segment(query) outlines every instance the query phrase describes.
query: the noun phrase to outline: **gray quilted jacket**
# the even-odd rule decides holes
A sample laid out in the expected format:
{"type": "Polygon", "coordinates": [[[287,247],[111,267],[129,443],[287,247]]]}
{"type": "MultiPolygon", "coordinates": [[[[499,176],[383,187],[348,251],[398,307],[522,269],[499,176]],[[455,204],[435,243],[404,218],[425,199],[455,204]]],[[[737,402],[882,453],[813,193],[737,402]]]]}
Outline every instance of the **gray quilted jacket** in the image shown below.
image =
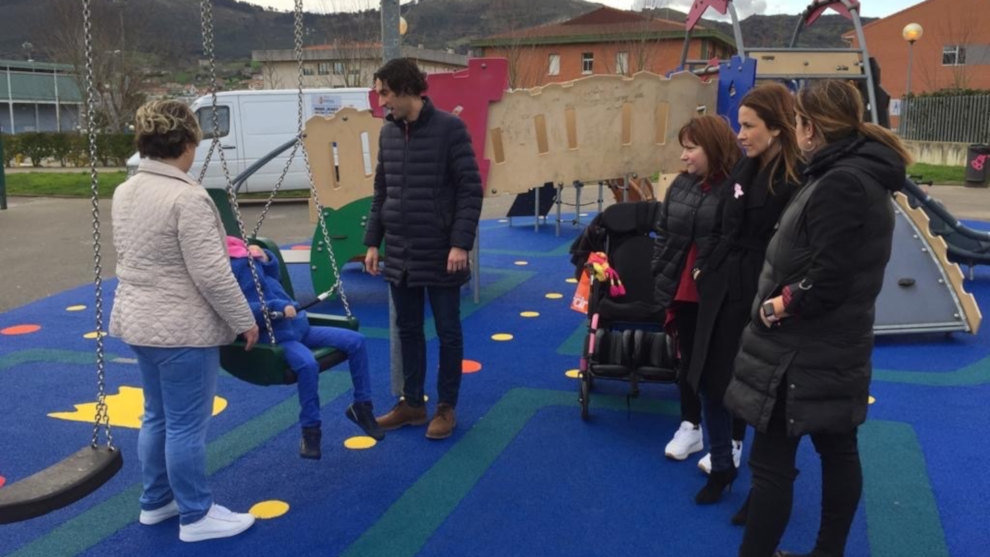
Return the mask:
{"type": "Polygon", "coordinates": [[[112,209],[113,239],[117,254],[117,274],[119,281],[111,314],[109,333],[132,345],[162,347],[207,347],[229,343],[239,333],[249,330],[255,323],[253,315],[231,271],[220,216],[205,190],[186,174],[173,166],[157,161],[145,159],[140,164],[137,173],[114,191],[112,209]]]}

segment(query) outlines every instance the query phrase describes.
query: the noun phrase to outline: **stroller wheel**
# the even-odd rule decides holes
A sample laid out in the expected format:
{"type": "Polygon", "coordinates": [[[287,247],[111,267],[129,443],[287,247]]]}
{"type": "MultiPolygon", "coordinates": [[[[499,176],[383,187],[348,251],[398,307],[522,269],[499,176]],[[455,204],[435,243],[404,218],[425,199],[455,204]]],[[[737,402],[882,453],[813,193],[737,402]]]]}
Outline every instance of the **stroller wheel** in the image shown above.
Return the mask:
{"type": "Polygon", "coordinates": [[[590,389],[591,378],[586,371],[582,376],[580,384],[580,390],[579,401],[581,405],[581,416],[582,420],[587,420],[589,417],[588,405],[589,407],[590,389]]]}

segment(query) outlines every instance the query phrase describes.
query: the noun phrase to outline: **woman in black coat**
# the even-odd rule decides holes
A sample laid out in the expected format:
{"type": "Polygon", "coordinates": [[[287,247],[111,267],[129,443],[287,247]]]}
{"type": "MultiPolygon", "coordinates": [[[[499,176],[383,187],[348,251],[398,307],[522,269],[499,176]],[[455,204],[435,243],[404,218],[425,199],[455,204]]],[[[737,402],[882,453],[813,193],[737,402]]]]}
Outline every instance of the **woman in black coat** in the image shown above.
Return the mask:
{"type": "Polygon", "coordinates": [[[743,329],[747,323],[766,249],[781,214],[799,185],[799,151],[793,126],[794,104],[791,92],[779,83],[766,83],[753,88],[742,99],[738,115],[740,127],[738,137],[746,155],[734,169],[732,189],[723,192],[722,218],[710,253],[703,253],[694,272],[700,295],[698,319],[688,380],[692,387],[701,392],[711,454],[711,472],[705,487],[694,497],[697,504],[717,503],[725,489],[737,477],[738,455],[741,451],[745,422],[733,419],[721,402],[732,374],[732,365],[743,329]]]}
{"type": "Polygon", "coordinates": [[[690,365],[698,303],[698,293],[691,272],[699,263],[698,254],[710,250],[698,248],[700,243],[713,239],[712,232],[719,220],[720,191],[728,187],[730,171],[740,155],[731,127],[720,116],[705,115],[694,118],[679,130],[678,138],[683,150],[681,157],[687,169],[677,177],[667,191],[657,222],[658,235],[652,261],[656,302],[667,310],[666,325],[673,329],[681,359],[681,369],[679,385],[681,396],[681,423],[673,438],[665,448],[666,457],[683,461],[689,454],[702,450],[701,409],[696,391],[683,382],[690,365]]]}
{"type": "Polygon", "coordinates": [[[837,80],[824,80],[799,91],[796,97],[796,128],[798,141],[808,161],[805,186],[792,198],[768,247],[749,324],[744,331],[733,377],[723,400],[728,408],[757,429],[749,460],[753,478],[746,530],[739,554],[744,557],[767,557],[774,553],[789,520],[793,498],[796,451],[802,435],[809,434],[822,461],[822,493],[820,529],[812,556],[841,556],[862,491],[862,475],[857,442],[857,427],[865,420],[870,379],[875,301],[882,287],[884,270],[891,253],[894,215],[890,194],[904,183],[905,166],[911,158],[895,135],[880,126],[862,123],[863,102],[853,85],[837,80]]]}

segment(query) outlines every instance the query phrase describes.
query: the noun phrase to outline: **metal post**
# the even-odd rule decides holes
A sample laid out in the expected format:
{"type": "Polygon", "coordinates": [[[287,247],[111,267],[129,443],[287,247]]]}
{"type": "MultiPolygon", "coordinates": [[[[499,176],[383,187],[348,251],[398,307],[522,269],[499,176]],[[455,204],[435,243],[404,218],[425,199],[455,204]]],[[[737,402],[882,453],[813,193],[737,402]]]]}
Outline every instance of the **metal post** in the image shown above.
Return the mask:
{"type": "MultiPolygon", "coordinates": [[[[399,0],[381,0],[381,31],[383,50],[383,63],[401,57],[399,26],[400,11],[399,6],[399,0]]],[[[395,307],[390,288],[389,289],[389,330],[391,387],[394,395],[401,396],[403,392],[404,380],[404,373],[401,352],[401,344],[396,323],[396,316],[395,307]]]]}
{"type": "Polygon", "coordinates": [[[381,32],[383,48],[383,61],[386,62],[393,59],[401,57],[401,51],[399,27],[400,9],[399,0],[381,0],[381,32]]]}
{"type": "Polygon", "coordinates": [[[541,186],[535,187],[534,206],[534,232],[539,232],[540,204],[540,194],[541,186]]]}
{"type": "Polygon", "coordinates": [[[907,69],[907,79],[905,97],[903,100],[901,110],[901,139],[908,139],[907,135],[908,131],[907,122],[908,124],[908,106],[910,103],[911,75],[913,58],[913,46],[915,41],[909,41],[909,49],[907,69]]]}
{"type": "Polygon", "coordinates": [[[0,210],[7,210],[7,204],[5,182],[5,168],[4,170],[5,161],[3,147],[2,135],[0,135],[0,210]]]}

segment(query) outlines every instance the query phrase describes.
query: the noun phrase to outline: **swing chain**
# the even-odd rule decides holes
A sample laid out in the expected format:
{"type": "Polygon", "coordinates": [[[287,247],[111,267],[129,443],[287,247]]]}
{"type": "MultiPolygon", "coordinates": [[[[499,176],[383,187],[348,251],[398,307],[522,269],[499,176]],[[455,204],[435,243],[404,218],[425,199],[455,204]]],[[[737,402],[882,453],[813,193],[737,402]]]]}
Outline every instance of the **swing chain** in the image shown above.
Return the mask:
{"type": "MultiPolygon", "coordinates": [[[[213,136],[210,151],[210,155],[220,142],[218,133],[220,128],[218,115],[217,84],[214,45],[214,30],[212,0],[201,0],[201,19],[204,53],[209,61],[210,83],[212,102],[212,116],[213,136]]],[[[226,193],[237,224],[240,238],[246,239],[245,230],[242,217],[235,196],[228,166],[222,149],[217,149],[226,183],[226,193]]],[[[253,257],[249,255],[247,259],[249,268],[261,308],[265,310],[267,306],[257,268],[253,257]]],[[[269,343],[275,345],[276,343],[271,316],[268,311],[261,311],[266,330],[269,335],[269,343]]],[[[204,178],[209,162],[208,155],[200,174],[200,184],[204,178]]]]}
{"type": "Polygon", "coordinates": [[[82,0],[86,82],[86,112],[90,165],[93,242],[94,254],[94,274],[96,337],[97,389],[96,409],[91,444],[93,448],[98,447],[101,425],[105,432],[107,449],[114,450],[106,399],[105,376],[104,330],[102,274],[99,197],[99,178],[97,168],[97,156],[95,118],[96,91],[94,86],[93,49],[90,0],[82,0]]]}
{"type": "MultiPolygon", "coordinates": [[[[324,211],[312,173],[307,151],[303,147],[302,152],[307,176],[309,180],[310,187],[326,252],[334,274],[335,282],[329,291],[337,291],[341,302],[348,317],[353,317],[344,289],[343,282],[330,239],[324,211]]],[[[303,141],[303,118],[304,114],[303,95],[303,62],[302,51],[304,34],[302,0],[295,0],[294,39],[294,51],[297,63],[297,86],[298,90],[297,109],[298,128],[299,132],[296,144],[297,148],[303,141]]]]}

